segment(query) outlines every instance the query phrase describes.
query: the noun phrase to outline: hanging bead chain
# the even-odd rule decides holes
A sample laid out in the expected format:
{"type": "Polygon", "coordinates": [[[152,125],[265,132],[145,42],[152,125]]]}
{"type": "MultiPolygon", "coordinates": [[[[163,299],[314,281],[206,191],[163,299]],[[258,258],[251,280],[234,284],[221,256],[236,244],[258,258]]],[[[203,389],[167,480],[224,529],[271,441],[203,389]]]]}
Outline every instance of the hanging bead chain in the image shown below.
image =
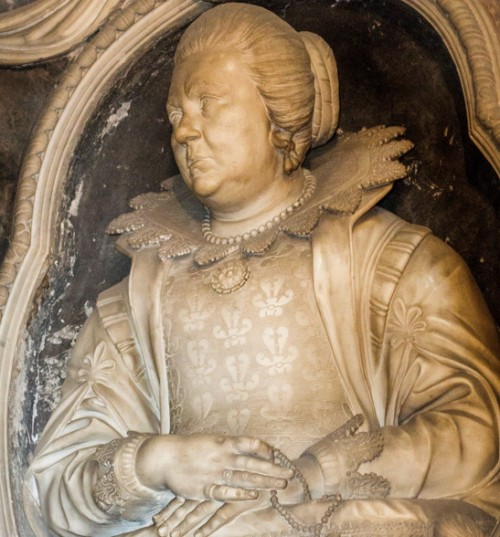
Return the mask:
{"type": "Polygon", "coordinates": [[[230,245],[237,244],[255,237],[271,229],[283,221],[293,212],[303,205],[309,199],[310,199],[316,188],[316,179],[308,170],[304,170],[305,179],[303,191],[298,199],[292,204],[275,216],[269,221],[250,231],[242,234],[228,237],[220,237],[215,235],[211,229],[211,216],[209,210],[206,208],[206,214],[202,222],[201,227],[202,235],[207,242],[218,245],[230,245]]]}
{"type": "MultiPolygon", "coordinates": [[[[279,503],[278,494],[277,490],[270,490],[270,502],[273,508],[281,515],[291,528],[300,533],[306,533],[312,537],[321,537],[322,530],[327,525],[329,520],[343,499],[339,494],[335,495],[324,495],[321,500],[328,500],[331,502],[322,517],[320,522],[310,525],[303,524],[297,520],[287,508],[279,503]]],[[[304,503],[312,502],[312,498],[309,486],[306,479],[297,467],[278,449],[273,450],[274,461],[282,466],[292,469],[295,473],[294,478],[298,480],[302,487],[304,495],[304,503]]]]}

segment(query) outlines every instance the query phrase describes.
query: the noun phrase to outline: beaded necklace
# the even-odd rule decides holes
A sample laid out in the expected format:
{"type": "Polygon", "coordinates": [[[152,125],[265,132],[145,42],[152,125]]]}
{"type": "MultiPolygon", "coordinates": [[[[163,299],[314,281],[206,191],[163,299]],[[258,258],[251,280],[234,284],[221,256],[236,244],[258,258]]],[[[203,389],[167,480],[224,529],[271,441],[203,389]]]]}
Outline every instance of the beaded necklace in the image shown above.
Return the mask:
{"type": "Polygon", "coordinates": [[[268,231],[282,222],[292,213],[303,205],[306,201],[310,199],[316,188],[316,179],[308,170],[304,170],[305,181],[303,189],[301,194],[297,200],[267,222],[252,230],[238,235],[227,237],[219,237],[212,232],[211,225],[211,214],[209,209],[205,208],[206,213],[201,225],[201,229],[203,237],[207,242],[217,245],[228,245],[239,244],[268,231]]]}

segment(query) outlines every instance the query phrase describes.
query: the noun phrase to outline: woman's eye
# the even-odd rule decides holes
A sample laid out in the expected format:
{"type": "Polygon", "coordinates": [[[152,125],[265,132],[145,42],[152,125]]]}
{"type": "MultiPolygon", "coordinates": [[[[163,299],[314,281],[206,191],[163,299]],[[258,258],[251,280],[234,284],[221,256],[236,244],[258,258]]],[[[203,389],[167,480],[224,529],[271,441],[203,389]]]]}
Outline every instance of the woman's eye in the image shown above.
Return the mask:
{"type": "Polygon", "coordinates": [[[213,107],[216,101],[215,97],[209,96],[202,96],[200,99],[200,107],[202,112],[206,112],[210,111],[213,107]]]}

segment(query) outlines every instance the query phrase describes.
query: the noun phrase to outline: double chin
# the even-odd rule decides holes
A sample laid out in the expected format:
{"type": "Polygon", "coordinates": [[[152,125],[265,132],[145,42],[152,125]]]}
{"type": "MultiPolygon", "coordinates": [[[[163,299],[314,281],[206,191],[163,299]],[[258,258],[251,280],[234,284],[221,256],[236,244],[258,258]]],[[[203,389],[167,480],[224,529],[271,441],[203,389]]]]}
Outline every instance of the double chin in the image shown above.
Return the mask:
{"type": "Polygon", "coordinates": [[[216,175],[201,170],[195,167],[189,170],[190,187],[193,192],[202,202],[218,191],[220,183],[216,175]]]}

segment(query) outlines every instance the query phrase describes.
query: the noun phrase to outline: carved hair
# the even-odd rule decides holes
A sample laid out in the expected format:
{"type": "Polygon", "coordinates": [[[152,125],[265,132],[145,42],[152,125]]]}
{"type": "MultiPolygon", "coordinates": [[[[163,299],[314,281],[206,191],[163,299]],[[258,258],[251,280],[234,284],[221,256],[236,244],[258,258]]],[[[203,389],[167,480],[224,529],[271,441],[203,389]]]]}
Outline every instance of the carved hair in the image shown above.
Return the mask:
{"type": "Polygon", "coordinates": [[[329,45],[318,35],[310,32],[300,32],[300,35],[305,45],[311,60],[311,68],[314,74],[315,94],[315,101],[312,125],[312,147],[316,147],[325,143],[333,136],[338,124],[340,106],[339,105],[339,89],[337,67],[333,52],[329,45]]]}
{"type": "Polygon", "coordinates": [[[214,8],[200,16],[185,32],[175,53],[175,63],[178,64],[191,55],[203,51],[221,49],[233,51],[241,56],[265,103],[273,129],[273,143],[283,152],[285,173],[290,173],[301,165],[309,148],[325,143],[332,136],[338,122],[338,86],[336,65],[331,49],[318,35],[307,32],[299,33],[279,17],[266,9],[253,5],[229,3],[214,8]]]}

